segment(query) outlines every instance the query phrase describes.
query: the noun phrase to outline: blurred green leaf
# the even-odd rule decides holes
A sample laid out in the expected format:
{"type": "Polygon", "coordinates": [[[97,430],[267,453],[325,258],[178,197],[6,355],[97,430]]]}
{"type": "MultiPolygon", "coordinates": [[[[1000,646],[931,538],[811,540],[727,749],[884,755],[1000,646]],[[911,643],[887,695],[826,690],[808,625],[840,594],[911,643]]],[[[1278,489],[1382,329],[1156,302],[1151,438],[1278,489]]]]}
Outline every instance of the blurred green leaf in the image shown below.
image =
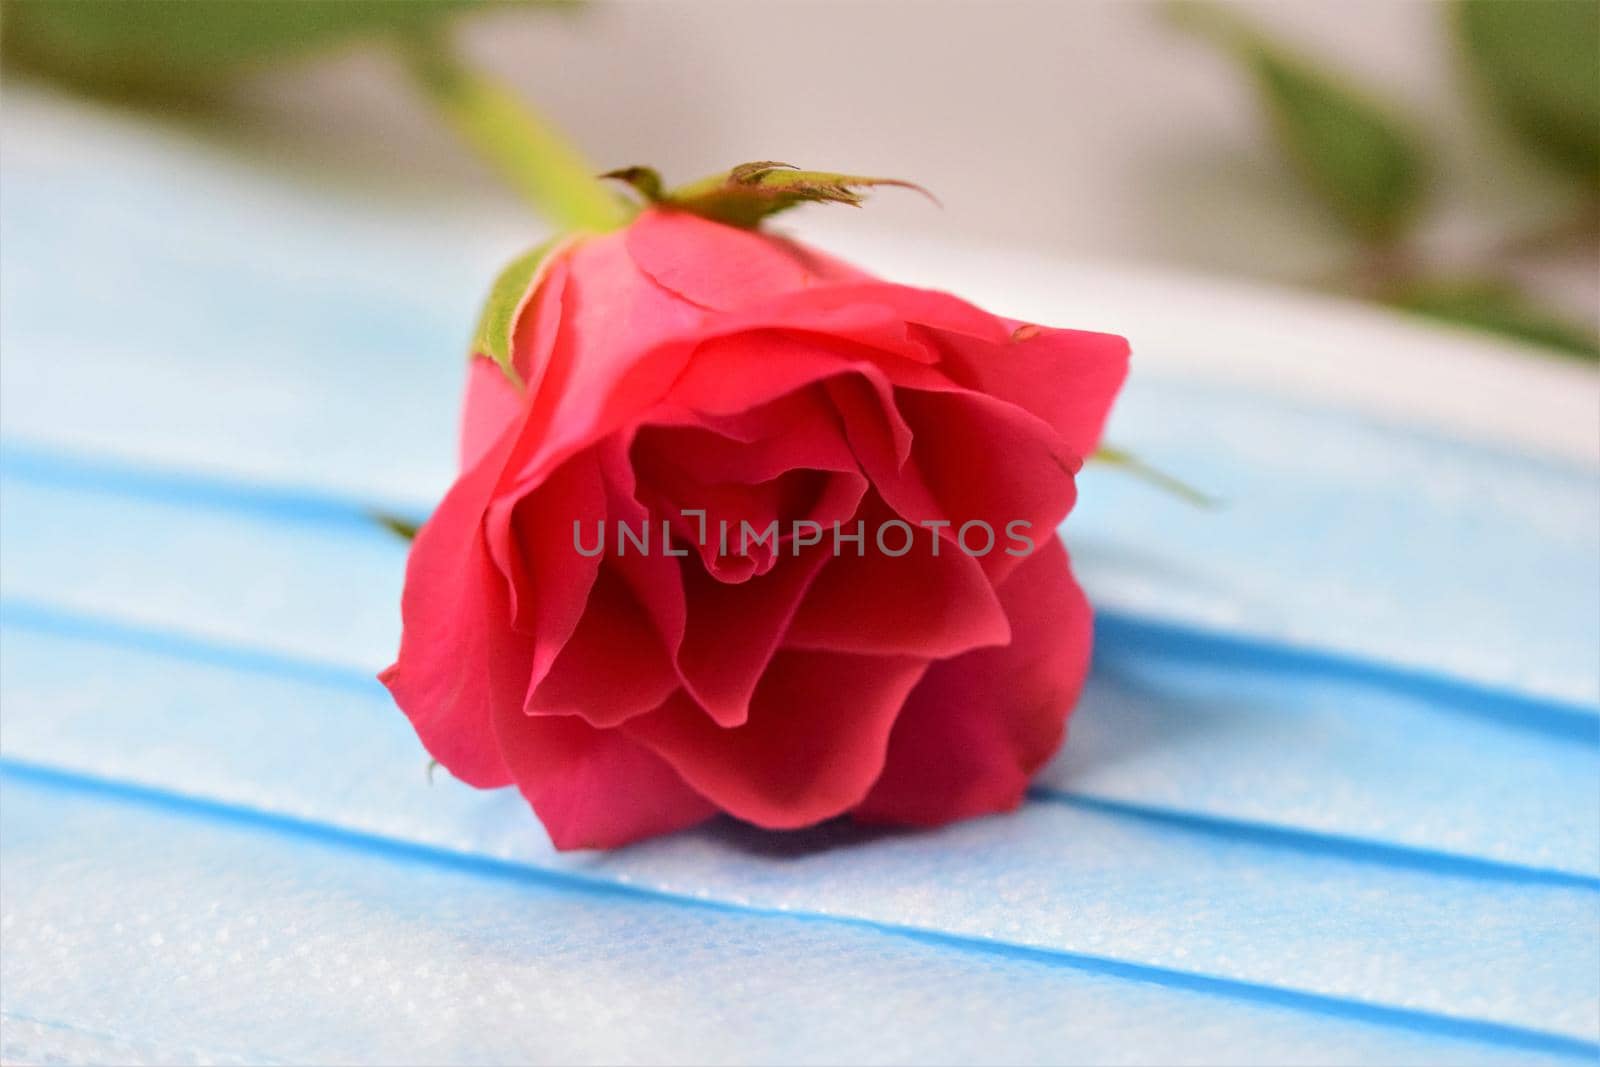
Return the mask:
{"type": "Polygon", "coordinates": [[[1387,302],[1398,308],[1432,318],[1496,333],[1541,346],[1566,355],[1592,361],[1600,360],[1600,343],[1588,330],[1532,303],[1516,287],[1489,280],[1445,280],[1414,283],[1390,295],[1387,302]]]}
{"type": "Polygon", "coordinates": [[[1170,9],[1177,23],[1206,35],[1230,52],[1253,75],[1278,139],[1306,182],[1347,227],[1366,241],[1386,241],[1401,234],[1414,215],[1425,187],[1426,166],[1422,151],[1406,126],[1389,108],[1336,75],[1278,45],[1219,4],[1181,3],[1170,9]]]}
{"type": "Polygon", "coordinates": [[[411,31],[433,25],[464,10],[484,6],[484,0],[5,0],[0,10],[0,51],[7,68],[66,82],[78,88],[113,96],[178,98],[198,96],[240,71],[373,35],[411,31]]]}
{"type": "Polygon", "coordinates": [[[1250,61],[1269,105],[1278,135],[1308,181],[1349,228],[1366,238],[1387,239],[1401,232],[1414,214],[1424,185],[1422,158],[1400,127],[1379,109],[1316,69],[1262,49],[1250,61]]]}
{"type": "Polygon", "coordinates": [[[1458,0],[1454,8],[1455,27],[1472,73],[1489,103],[1508,130],[1552,163],[1589,182],[1600,182],[1600,4],[1592,0],[1458,0]]]}
{"type": "Polygon", "coordinates": [[[664,201],[681,210],[735,226],[754,227],[767,217],[804,203],[839,203],[859,207],[865,198],[860,189],[879,186],[891,186],[915,190],[937,203],[936,199],[922,187],[905,180],[802,170],[785,163],[763,161],[741,164],[728,171],[674,190],[665,196],[664,201]]]}
{"type": "Polygon", "coordinates": [[[471,69],[457,58],[446,33],[448,19],[467,10],[514,4],[556,3],[552,0],[5,0],[0,9],[0,53],[7,73],[18,71],[62,82],[81,90],[149,104],[183,107],[217,102],[219,88],[235,76],[266,65],[365,38],[387,38],[402,46],[420,87],[462,138],[523,195],[562,228],[606,229],[625,223],[629,210],[601,186],[591,167],[564,136],[500,83],[471,69]]]}

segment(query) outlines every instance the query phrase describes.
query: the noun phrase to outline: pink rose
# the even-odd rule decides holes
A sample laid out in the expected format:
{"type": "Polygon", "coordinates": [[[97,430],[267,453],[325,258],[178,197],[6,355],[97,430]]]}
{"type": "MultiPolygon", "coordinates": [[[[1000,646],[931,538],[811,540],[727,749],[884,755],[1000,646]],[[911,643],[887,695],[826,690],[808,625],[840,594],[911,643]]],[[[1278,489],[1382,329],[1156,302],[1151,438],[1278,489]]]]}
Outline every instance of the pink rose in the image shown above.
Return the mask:
{"type": "Polygon", "coordinates": [[[1074,503],[1074,475],[1093,448],[1127,367],[1128,345],[1120,337],[1016,324],[939,293],[886,283],[793,242],[676,212],[648,210],[624,230],[567,245],[540,267],[509,328],[516,381],[481,354],[470,363],[459,478],[416,540],[407,566],[400,656],[382,677],[429,751],[456,777],[479,788],[517,784],[559,848],[608,847],[695,824],[720,811],[767,828],[796,828],[847,813],[860,820],[925,825],[1016,807],[1032,774],[1055,752],[1088,667],[1092,616],[1054,531],[1074,503]]]}

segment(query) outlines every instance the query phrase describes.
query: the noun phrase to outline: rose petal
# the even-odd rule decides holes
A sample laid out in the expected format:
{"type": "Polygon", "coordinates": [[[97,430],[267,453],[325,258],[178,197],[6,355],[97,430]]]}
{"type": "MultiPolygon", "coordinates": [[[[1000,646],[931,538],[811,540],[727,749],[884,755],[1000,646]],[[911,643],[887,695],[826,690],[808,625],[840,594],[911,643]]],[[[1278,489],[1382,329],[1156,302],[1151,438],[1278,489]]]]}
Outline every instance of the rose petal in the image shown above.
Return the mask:
{"type": "Polygon", "coordinates": [[[511,362],[527,396],[537,396],[541,391],[553,357],[556,338],[562,322],[566,286],[570,275],[570,257],[579,242],[575,240],[552,249],[538,266],[512,323],[511,346],[511,362]]]}
{"type": "Polygon", "coordinates": [[[844,359],[838,347],[813,338],[776,333],[755,333],[723,338],[703,346],[673,389],[672,403],[709,417],[726,416],[819,383],[841,418],[847,442],[861,468],[893,508],[914,523],[945,518],[917,471],[909,466],[914,434],[895,406],[893,385],[887,372],[869,361],[844,359]]]}
{"type": "Polygon", "coordinates": [[[826,477],[816,472],[791,471],[769,482],[756,485],[721,484],[678,489],[651,501],[656,513],[673,516],[671,521],[683,545],[697,552],[705,569],[721,582],[740,583],[769,572],[780,558],[783,532],[789,520],[802,515],[821,490],[826,477]],[[685,509],[705,514],[685,515],[685,509]],[[699,536],[702,523],[706,537],[699,536]],[[723,552],[725,530],[727,551],[723,552]]]}
{"type": "Polygon", "coordinates": [[[855,268],[771,233],[724,225],[684,212],[658,209],[644,212],[627,230],[627,247],[639,269],[677,296],[705,308],[725,311],[774,295],[833,282],[868,280],[868,276],[855,268]]]}
{"type": "Polygon", "coordinates": [[[906,323],[894,320],[887,309],[869,304],[822,309],[777,299],[751,313],[705,320],[697,307],[673,299],[656,285],[656,297],[627,306],[648,281],[603,288],[600,295],[586,296],[587,280],[580,282],[577,275],[597,272],[615,254],[614,237],[587,240],[568,254],[575,260],[562,289],[559,317],[574,323],[558,330],[539,389],[525,415],[501,491],[515,494],[535,485],[563,460],[607,435],[661,413],[693,410],[705,415],[732,417],[829,375],[853,370],[870,376],[887,392],[885,381],[921,388],[951,387],[940,373],[878,345],[899,345],[916,359],[934,359],[930,348],[907,337],[906,323]],[[642,323],[630,336],[619,335],[620,324],[633,317],[642,323]],[[597,317],[581,314],[601,302],[614,313],[597,317]]]}
{"type": "Polygon", "coordinates": [[[691,351],[705,312],[660,287],[637,269],[626,251],[624,233],[617,233],[581,240],[563,252],[560,271],[553,265],[545,289],[554,289],[559,278],[558,304],[542,297],[528,303],[516,326],[517,336],[540,336],[546,322],[557,323],[543,368],[531,368],[530,402],[501,490],[515,494],[540,482],[549,471],[573,453],[591,445],[630,422],[665,393],[691,351]]]}
{"type": "Polygon", "coordinates": [[[883,528],[884,546],[896,553],[909,541],[909,550],[902,556],[885,555],[877,543],[880,528],[899,517],[878,498],[871,496],[861,511],[865,543],[831,558],[817,578],[795,618],[785,642],[787,647],[884,655],[903,655],[932,659],[946,658],[972,649],[1009,642],[1011,635],[1005,612],[979,563],[926,528],[883,528]]]}
{"type": "Polygon", "coordinates": [[[587,556],[577,551],[575,537],[582,537],[588,546],[608,514],[606,489],[597,455],[593,450],[575,456],[552,472],[544,482],[521,497],[504,496],[490,504],[484,526],[491,555],[507,583],[514,626],[536,640],[530,683],[537,685],[578,625],[601,562],[599,556],[587,556]]]}
{"type": "Polygon", "coordinates": [[[1005,647],[983,649],[932,665],[910,697],[892,733],[884,772],[854,816],[863,821],[932,825],[1018,806],[1032,776],[1059,747],[1067,718],[1087,674],[1092,635],[1090,607],[1073,578],[1066,553],[1053,536],[1002,583],[1000,597],[1010,618],[1014,640],[1005,647]]]}
{"type": "Polygon", "coordinates": [[[558,849],[610,848],[692,826],[715,814],[715,807],[689,787],[667,763],[643,746],[614,730],[598,730],[579,719],[532,717],[511,710],[496,717],[495,728],[504,759],[525,798],[534,809],[558,849]]]}
{"type": "MultiPolygon", "coordinates": [[[[686,627],[686,608],[679,557],[665,554],[662,545],[662,520],[651,515],[637,497],[636,476],[627,458],[628,443],[625,434],[609,439],[598,452],[607,485],[608,509],[613,521],[606,561],[626,582],[651,621],[669,661],[676,663],[686,627]],[[648,537],[649,551],[640,551],[633,541],[624,541],[615,524],[621,523],[641,539],[648,537]]],[[[686,546],[676,545],[673,552],[687,551],[686,546]]]]}
{"type": "Polygon", "coordinates": [[[937,500],[938,512],[951,523],[949,530],[958,549],[962,544],[975,551],[992,541],[992,549],[977,557],[985,572],[996,582],[1021,562],[1011,551],[1031,551],[1009,535],[1013,533],[1036,544],[1050,538],[1076,499],[1075,474],[1082,461],[1069,453],[1051,428],[1028,411],[992,397],[964,391],[932,392],[905,389],[897,391],[897,406],[913,432],[913,468],[937,500]],[[962,529],[968,523],[981,523],[963,537],[962,529]]]}
{"type": "Polygon", "coordinates": [[[639,480],[638,495],[658,517],[669,519],[680,541],[697,548],[706,570],[723,582],[737,583],[770,571],[795,519],[826,523],[849,516],[865,487],[855,458],[840,429],[838,416],[821,387],[809,386],[732,416],[709,415],[675,407],[659,414],[667,423],[641,426],[629,451],[639,480]],[[761,538],[775,521],[779,528],[778,538],[761,538]],[[752,533],[744,538],[746,523],[752,533]]]}
{"type": "Polygon", "coordinates": [[[686,697],[675,698],[662,708],[628,722],[622,730],[658,753],[698,792],[729,813],[769,829],[806,826],[843,813],[859,802],[881,772],[888,734],[905,699],[926,668],[926,661],[905,657],[870,657],[784,650],[777,655],[758,685],[747,724],[728,730],[717,725],[686,697]]]}
{"type": "Polygon", "coordinates": [[[483,536],[482,517],[513,436],[509,432],[483,460],[459,479],[418,534],[408,558],[401,608],[404,625],[398,659],[379,676],[413,725],[426,749],[455,776],[476,787],[507,785],[511,777],[500,756],[491,725],[496,709],[514,708],[519,714],[533,654],[533,640],[513,630],[507,584],[491,559],[483,536]]]}
{"type": "Polygon", "coordinates": [[[678,676],[651,621],[626,582],[612,567],[601,567],[579,624],[561,649],[547,673],[529,689],[524,710],[530,715],[578,716],[597,727],[610,727],[659,706],[679,685],[678,676]]]}
{"type": "Polygon", "coordinates": [[[679,656],[679,665],[686,688],[714,722],[723,727],[739,726],[748,720],[750,703],[762,675],[771,662],[816,575],[827,560],[826,545],[816,545],[796,557],[783,556],[769,572],[737,585],[720,581],[696,567],[684,567],[689,624],[679,656]]]}
{"type": "Polygon", "coordinates": [[[850,361],[842,359],[824,345],[778,331],[757,330],[709,339],[701,344],[672,389],[670,400],[679,407],[712,417],[730,417],[773,402],[828,377],[853,369],[850,361]]]}
{"type": "Polygon", "coordinates": [[[914,434],[894,403],[894,393],[882,379],[867,374],[836,377],[825,385],[845,424],[848,439],[853,452],[878,493],[899,515],[915,524],[943,519],[944,515],[913,459],[914,434]]]}
{"type": "Polygon", "coordinates": [[[464,471],[476,466],[522,413],[522,395],[493,361],[485,357],[476,356],[470,359],[460,432],[460,469],[464,471]]]}
{"type": "Polygon", "coordinates": [[[631,451],[636,466],[670,467],[685,480],[701,485],[722,483],[759,484],[790,470],[854,471],[857,465],[840,428],[838,417],[823,389],[809,386],[750,409],[728,416],[707,415],[684,410],[672,414],[673,423],[641,426],[631,451]]]}
{"type": "Polygon", "coordinates": [[[821,339],[854,342],[898,357],[901,362],[913,364],[935,363],[944,357],[935,332],[973,338],[996,346],[1010,341],[1015,323],[989,314],[947,293],[872,280],[840,282],[774,294],[767,299],[751,303],[714,320],[717,334],[761,328],[810,333],[821,339]]]}
{"type": "Polygon", "coordinates": [[[1012,339],[998,345],[953,332],[938,333],[938,344],[946,356],[942,364],[953,378],[975,392],[992,396],[1025,409],[1051,426],[1073,454],[1082,459],[1092,453],[1100,438],[1113,401],[1127,374],[1130,348],[1121,336],[1093,332],[1016,326],[1012,339]]]}

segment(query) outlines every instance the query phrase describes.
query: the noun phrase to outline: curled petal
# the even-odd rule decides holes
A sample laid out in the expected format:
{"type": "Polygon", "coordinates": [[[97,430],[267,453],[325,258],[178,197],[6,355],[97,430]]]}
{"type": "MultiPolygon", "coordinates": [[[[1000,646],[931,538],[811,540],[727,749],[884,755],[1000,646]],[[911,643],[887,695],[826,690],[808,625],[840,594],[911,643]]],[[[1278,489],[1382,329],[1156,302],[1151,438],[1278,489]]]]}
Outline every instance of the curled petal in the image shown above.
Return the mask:
{"type": "Polygon", "coordinates": [[[747,724],[729,729],[718,726],[687,698],[675,699],[653,713],[628,721],[621,729],[659,754],[698,792],[732,815],[768,828],[790,828],[813,824],[849,810],[861,800],[881,772],[889,732],[906,697],[926,669],[926,661],[907,657],[873,657],[784,650],[777,655],[758,685],[747,724]]]}
{"type": "Polygon", "coordinates": [[[679,679],[644,608],[639,603],[627,583],[610,567],[602,567],[594,584],[580,623],[556,656],[548,672],[528,690],[525,709],[528,715],[580,717],[595,727],[611,727],[658,706],[678,687],[679,679]]]}
{"type": "Polygon", "coordinates": [[[469,362],[468,377],[460,430],[460,469],[466,471],[476,466],[521,415],[523,396],[493,361],[485,357],[475,356],[469,362]]]}
{"type": "Polygon", "coordinates": [[[691,339],[703,331],[704,311],[668,292],[639,272],[626,252],[622,232],[584,240],[569,248],[516,325],[516,358],[521,368],[524,336],[530,339],[528,401],[499,492],[517,497],[539,483],[561,462],[630,423],[665,393],[692,349],[691,339]]]}
{"type": "Polygon", "coordinates": [[[541,484],[523,496],[504,496],[490,504],[485,520],[485,535],[491,554],[507,586],[514,627],[534,639],[535,651],[529,682],[537,685],[578,625],[599,569],[600,558],[576,552],[575,537],[606,522],[608,508],[604,478],[594,449],[577,455],[560,466],[541,484]]]}
{"type": "Polygon", "coordinates": [[[639,480],[637,495],[670,524],[680,539],[697,550],[707,571],[722,582],[737,583],[768,572],[775,565],[795,519],[825,524],[850,516],[866,486],[823,390],[810,387],[736,416],[711,416],[685,411],[671,411],[661,416],[669,422],[641,427],[629,452],[639,480]],[[782,533],[777,537],[763,536],[774,522],[782,533]]]}
{"type": "Polygon", "coordinates": [[[716,808],[697,793],[660,757],[616,730],[600,730],[577,718],[528,716],[514,710],[501,712],[494,723],[505,762],[520,791],[533,807],[557,849],[609,848],[695,825],[715,814],[716,808]]]}
{"type": "Polygon", "coordinates": [[[980,564],[929,528],[920,528],[897,518],[880,500],[871,500],[862,513],[864,542],[830,559],[803,603],[786,640],[790,647],[883,655],[903,655],[937,660],[1012,639],[1006,615],[980,564]]]}
{"type": "Polygon", "coordinates": [[[1098,443],[1113,401],[1128,373],[1129,343],[1120,336],[1085,331],[1063,330],[1017,324],[1011,336],[1000,344],[945,330],[937,334],[937,343],[945,357],[940,365],[967,389],[1004,401],[1030,412],[1052,427],[1074,456],[1086,459],[1098,443]]]}
{"type": "Polygon", "coordinates": [[[1054,536],[1004,581],[999,593],[1015,636],[1008,646],[982,649],[932,665],[910,696],[892,734],[883,774],[853,816],[863,821],[930,825],[1014,808],[1021,802],[1030,778],[1060,746],[1067,718],[1087,675],[1091,637],[1091,608],[1073,578],[1066,553],[1054,536]]]}
{"type": "Polygon", "coordinates": [[[1035,546],[1051,537],[1076,500],[1075,474],[1083,461],[1070,452],[1049,426],[1024,409],[989,396],[966,391],[932,392],[906,389],[897,391],[898,408],[913,430],[913,471],[929,489],[959,548],[964,543],[975,550],[988,539],[993,548],[977,558],[992,581],[1002,579],[1023,559],[1024,539],[1035,546]],[[961,534],[970,522],[970,539],[961,534]]]}
{"type": "Polygon", "coordinates": [[[751,702],[759,682],[774,657],[817,574],[827,560],[825,546],[817,544],[796,558],[783,557],[768,573],[736,585],[717,580],[699,568],[685,568],[688,626],[678,662],[685,687],[714,722],[723,727],[739,726],[748,721],[751,702]]]}
{"type": "Polygon", "coordinates": [[[401,607],[404,625],[398,659],[379,676],[410,720],[427,750],[455,776],[476,787],[502,786],[511,780],[494,738],[492,719],[499,709],[520,710],[533,654],[533,640],[513,629],[507,585],[491,559],[483,534],[482,519],[510,441],[510,434],[457,482],[419,532],[408,557],[401,607]]]}
{"type": "Polygon", "coordinates": [[[680,298],[707,309],[727,311],[768,297],[829,283],[866,280],[868,276],[847,264],[775,235],[712,222],[686,212],[659,209],[644,212],[627,230],[627,248],[636,266],[658,284],[680,298]]]}

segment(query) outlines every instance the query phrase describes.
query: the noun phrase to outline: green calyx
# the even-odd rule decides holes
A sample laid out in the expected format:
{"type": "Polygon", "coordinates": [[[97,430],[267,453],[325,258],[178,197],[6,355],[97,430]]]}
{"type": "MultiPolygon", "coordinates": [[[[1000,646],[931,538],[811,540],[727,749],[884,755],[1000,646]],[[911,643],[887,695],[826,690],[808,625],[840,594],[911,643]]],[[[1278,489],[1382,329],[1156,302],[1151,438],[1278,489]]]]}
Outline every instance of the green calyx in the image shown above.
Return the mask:
{"type": "Polygon", "coordinates": [[[471,354],[491,359],[513,385],[520,389],[525,386],[514,364],[512,336],[518,314],[524,302],[530,295],[541,267],[556,248],[566,242],[569,238],[556,238],[545,242],[518,257],[501,270],[492,285],[480,314],[471,345],[471,354]]]}
{"type": "MultiPolygon", "coordinates": [[[[730,225],[754,229],[769,216],[804,203],[842,203],[857,207],[864,201],[863,189],[886,185],[911,189],[934,198],[919,186],[902,180],[802,170],[780,162],[759,162],[740,165],[727,172],[668,191],[657,170],[639,165],[611,171],[599,177],[628,185],[644,205],[666,207],[730,225]]],[[[585,232],[603,232],[612,225],[591,225],[547,241],[513,260],[496,276],[483,307],[472,339],[471,354],[492,360],[518,390],[525,386],[513,362],[513,331],[523,304],[530,297],[540,271],[553,253],[585,232]]]]}
{"type": "Polygon", "coordinates": [[[657,170],[639,165],[613,171],[601,176],[628,184],[646,204],[663,206],[733,226],[755,228],[768,217],[804,203],[839,203],[859,207],[865,199],[864,189],[887,185],[916,191],[937,203],[936,199],[922,187],[905,180],[799,169],[791,164],[769,161],[741,164],[725,172],[667,191],[657,170]]]}

